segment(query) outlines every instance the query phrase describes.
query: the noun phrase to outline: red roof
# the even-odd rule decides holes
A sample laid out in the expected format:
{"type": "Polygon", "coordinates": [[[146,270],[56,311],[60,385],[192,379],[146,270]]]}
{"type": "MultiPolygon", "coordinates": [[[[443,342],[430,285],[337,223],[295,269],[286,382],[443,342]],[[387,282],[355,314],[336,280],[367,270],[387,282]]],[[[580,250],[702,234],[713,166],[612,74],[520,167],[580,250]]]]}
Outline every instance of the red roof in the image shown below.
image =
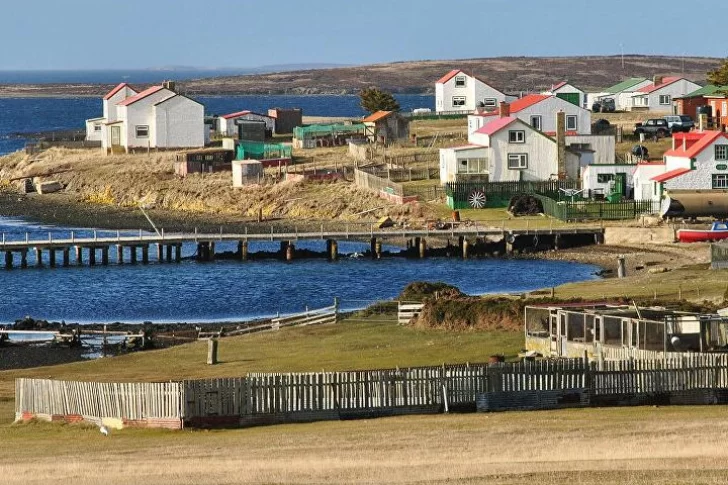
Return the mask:
{"type": "MultiPolygon", "coordinates": [[[[510,113],[513,114],[532,106],[548,98],[555,97],[552,95],[531,94],[510,103],[510,113]]],[[[496,116],[499,114],[497,110],[492,112],[485,113],[480,116],[496,116]]]]}
{"type": "Polygon", "coordinates": [[[551,90],[552,92],[555,91],[568,84],[568,81],[563,81],[559,83],[553,86],[552,86],[551,90]]]}
{"type": "Polygon", "coordinates": [[[245,111],[241,111],[224,115],[221,116],[221,118],[228,119],[234,118],[246,115],[251,113],[251,111],[247,110],[243,110],[245,111]]]}
{"type": "Polygon", "coordinates": [[[453,69],[455,70],[452,70],[442,77],[435,83],[437,84],[443,84],[447,82],[462,71],[458,69],[453,69]]]}
{"type": "Polygon", "coordinates": [[[687,168],[679,168],[664,173],[651,178],[651,180],[661,183],[682,175],[691,171],[687,168]]]}
{"type": "Polygon", "coordinates": [[[682,79],[681,77],[672,76],[670,77],[664,77],[659,85],[651,84],[644,87],[638,90],[638,92],[645,93],[650,93],[657,90],[669,85],[682,79]]]}
{"type": "Polygon", "coordinates": [[[389,116],[392,112],[393,111],[378,111],[371,114],[363,119],[363,122],[375,122],[385,118],[389,116]]]}
{"type": "Polygon", "coordinates": [[[135,95],[124,100],[117,104],[119,106],[128,106],[151,95],[156,93],[166,88],[162,86],[153,86],[135,95]]]}
{"type": "Polygon", "coordinates": [[[689,133],[675,134],[674,136],[679,147],[673,150],[669,150],[663,155],[668,156],[690,158],[694,158],[721,136],[728,139],[728,135],[725,134],[719,131],[706,131],[702,133],[689,133]],[[687,150],[682,149],[682,139],[695,140],[697,134],[703,136],[691,144],[687,150]]]}
{"type": "Polygon", "coordinates": [[[476,131],[476,133],[490,135],[492,135],[497,132],[509,125],[518,119],[514,117],[502,117],[488,123],[476,131]]]}
{"type": "Polygon", "coordinates": [[[118,85],[104,96],[103,100],[108,100],[111,98],[125,87],[129,87],[134,93],[138,92],[135,90],[130,86],[126,83],[121,83],[118,85]]]}

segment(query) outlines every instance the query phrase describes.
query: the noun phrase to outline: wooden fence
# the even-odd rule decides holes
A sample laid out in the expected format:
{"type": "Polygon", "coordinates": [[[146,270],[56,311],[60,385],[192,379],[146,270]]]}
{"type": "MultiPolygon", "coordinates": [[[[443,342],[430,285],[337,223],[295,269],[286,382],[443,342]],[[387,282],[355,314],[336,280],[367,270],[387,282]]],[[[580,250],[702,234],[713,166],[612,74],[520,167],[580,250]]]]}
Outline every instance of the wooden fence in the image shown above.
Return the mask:
{"type": "Polygon", "coordinates": [[[397,301],[398,305],[397,320],[400,325],[404,325],[409,323],[412,319],[417,317],[421,312],[425,304],[418,302],[407,302],[397,301]]]}
{"type": "Polygon", "coordinates": [[[568,406],[584,406],[689,403],[695,404],[728,403],[728,354],[694,354],[688,357],[643,361],[612,361],[590,362],[580,359],[569,359],[512,363],[487,363],[399,369],[285,374],[253,373],[246,377],[194,380],[177,383],[133,384],[72,382],[30,379],[16,379],[16,418],[21,421],[35,417],[74,422],[84,420],[118,426],[212,427],[219,426],[246,426],[264,424],[458,411],[556,408],[568,406]]]}
{"type": "Polygon", "coordinates": [[[354,181],[357,186],[378,192],[384,192],[395,195],[404,196],[404,190],[401,184],[396,183],[390,180],[380,177],[359,169],[355,169],[354,174],[354,181]]]}
{"type": "Polygon", "coordinates": [[[661,202],[652,200],[612,202],[592,201],[557,201],[552,198],[540,195],[536,195],[543,207],[544,214],[565,221],[606,220],[614,220],[633,219],[643,214],[653,214],[659,212],[661,202]]]}
{"type": "Polygon", "coordinates": [[[375,169],[367,169],[366,172],[382,179],[395,182],[403,182],[423,180],[439,179],[439,168],[380,168],[375,169]]]}
{"type": "Polygon", "coordinates": [[[485,198],[485,207],[507,207],[512,196],[522,194],[533,195],[540,194],[558,198],[559,189],[576,189],[580,187],[578,181],[545,181],[543,182],[450,182],[445,184],[444,189],[448,199],[448,205],[453,209],[465,209],[470,207],[469,198],[476,192],[482,193],[485,198]]]}

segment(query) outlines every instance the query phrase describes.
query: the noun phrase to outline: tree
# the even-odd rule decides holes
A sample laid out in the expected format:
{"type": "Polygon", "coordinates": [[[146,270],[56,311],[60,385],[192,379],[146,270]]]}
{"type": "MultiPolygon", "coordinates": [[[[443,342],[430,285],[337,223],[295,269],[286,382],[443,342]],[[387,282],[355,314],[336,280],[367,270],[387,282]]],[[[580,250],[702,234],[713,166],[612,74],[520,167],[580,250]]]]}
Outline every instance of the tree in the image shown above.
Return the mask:
{"type": "Polygon", "coordinates": [[[382,110],[383,111],[400,111],[400,106],[392,94],[388,92],[375,87],[368,87],[370,88],[365,88],[360,91],[360,106],[366,111],[370,113],[382,110]]]}
{"type": "Polygon", "coordinates": [[[722,64],[715,69],[708,72],[707,77],[708,82],[714,85],[723,86],[728,86],[728,58],[722,62],[722,64]]]}

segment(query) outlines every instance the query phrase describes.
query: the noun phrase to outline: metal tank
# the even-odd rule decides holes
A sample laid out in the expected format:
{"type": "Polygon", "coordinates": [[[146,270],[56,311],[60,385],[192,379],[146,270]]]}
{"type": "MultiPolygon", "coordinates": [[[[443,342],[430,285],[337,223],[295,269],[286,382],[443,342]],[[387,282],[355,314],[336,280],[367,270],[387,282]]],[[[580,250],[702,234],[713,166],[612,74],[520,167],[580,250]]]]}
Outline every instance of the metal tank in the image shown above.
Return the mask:
{"type": "Polygon", "coordinates": [[[728,190],[674,190],[667,193],[662,201],[660,213],[663,218],[674,217],[688,218],[699,217],[714,217],[720,219],[724,219],[728,218],[728,190]]]}

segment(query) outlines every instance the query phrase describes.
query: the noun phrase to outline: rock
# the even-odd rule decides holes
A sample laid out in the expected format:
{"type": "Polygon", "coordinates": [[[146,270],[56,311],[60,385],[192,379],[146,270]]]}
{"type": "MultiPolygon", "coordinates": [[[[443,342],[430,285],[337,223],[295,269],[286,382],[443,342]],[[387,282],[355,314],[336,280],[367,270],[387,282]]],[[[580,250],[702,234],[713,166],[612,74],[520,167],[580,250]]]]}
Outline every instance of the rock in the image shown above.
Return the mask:
{"type": "Polygon", "coordinates": [[[665,273],[670,271],[671,270],[665,267],[653,267],[655,268],[651,268],[647,271],[651,274],[654,274],[665,273]]]}

